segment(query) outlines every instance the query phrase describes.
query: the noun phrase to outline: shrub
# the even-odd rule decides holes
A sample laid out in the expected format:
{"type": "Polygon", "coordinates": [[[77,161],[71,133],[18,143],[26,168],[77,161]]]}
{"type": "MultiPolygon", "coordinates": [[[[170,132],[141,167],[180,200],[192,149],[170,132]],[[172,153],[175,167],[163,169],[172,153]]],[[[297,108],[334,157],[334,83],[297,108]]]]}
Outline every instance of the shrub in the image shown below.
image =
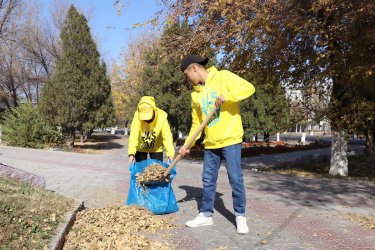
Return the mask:
{"type": "Polygon", "coordinates": [[[17,107],[10,109],[6,110],[3,117],[2,126],[2,138],[7,144],[11,146],[15,146],[33,148],[40,148],[44,147],[44,144],[58,144],[62,140],[60,132],[54,127],[46,123],[36,107],[33,107],[31,103],[27,102],[17,107]]]}

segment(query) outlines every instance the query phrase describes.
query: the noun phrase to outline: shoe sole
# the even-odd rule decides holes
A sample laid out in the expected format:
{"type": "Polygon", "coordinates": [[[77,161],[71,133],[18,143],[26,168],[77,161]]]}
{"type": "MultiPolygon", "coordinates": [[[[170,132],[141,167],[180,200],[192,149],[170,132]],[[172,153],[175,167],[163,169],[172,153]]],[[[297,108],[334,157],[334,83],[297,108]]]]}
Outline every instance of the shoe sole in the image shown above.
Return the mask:
{"type": "Polygon", "coordinates": [[[200,224],[196,225],[193,225],[193,226],[185,224],[185,226],[191,228],[195,228],[203,226],[209,226],[215,224],[213,222],[209,222],[207,223],[200,224]]]}
{"type": "Polygon", "coordinates": [[[239,232],[237,231],[238,234],[248,234],[249,232],[250,231],[244,232],[239,232]]]}

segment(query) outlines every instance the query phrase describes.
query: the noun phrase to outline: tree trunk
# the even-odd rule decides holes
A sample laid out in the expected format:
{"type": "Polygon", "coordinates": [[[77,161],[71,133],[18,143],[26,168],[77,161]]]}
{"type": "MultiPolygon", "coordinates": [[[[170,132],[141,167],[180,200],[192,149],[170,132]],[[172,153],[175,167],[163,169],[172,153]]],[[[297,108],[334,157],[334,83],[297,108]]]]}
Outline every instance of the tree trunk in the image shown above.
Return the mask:
{"type": "Polygon", "coordinates": [[[74,147],[75,133],[75,129],[73,128],[74,129],[69,129],[69,137],[66,144],[69,148],[73,148],[74,147]]]}
{"type": "Polygon", "coordinates": [[[125,124],[125,128],[124,135],[129,135],[130,134],[129,131],[130,127],[129,129],[129,121],[126,121],[125,124]]]}
{"type": "Polygon", "coordinates": [[[84,143],[84,131],[82,130],[80,130],[80,142],[83,143],[84,143]]]}
{"type": "Polygon", "coordinates": [[[93,129],[89,129],[86,134],[86,139],[90,139],[92,136],[93,129]]]}
{"type": "Polygon", "coordinates": [[[264,140],[265,142],[269,142],[269,133],[264,133],[264,140]]]}
{"type": "Polygon", "coordinates": [[[347,149],[347,145],[348,141],[345,137],[344,132],[332,131],[332,137],[331,154],[330,167],[329,174],[334,176],[338,175],[343,176],[348,176],[348,168],[347,149]]]}
{"type": "Polygon", "coordinates": [[[374,126],[370,127],[369,127],[366,132],[366,153],[367,155],[371,155],[375,154],[374,142],[374,138],[375,130],[374,126]]]}

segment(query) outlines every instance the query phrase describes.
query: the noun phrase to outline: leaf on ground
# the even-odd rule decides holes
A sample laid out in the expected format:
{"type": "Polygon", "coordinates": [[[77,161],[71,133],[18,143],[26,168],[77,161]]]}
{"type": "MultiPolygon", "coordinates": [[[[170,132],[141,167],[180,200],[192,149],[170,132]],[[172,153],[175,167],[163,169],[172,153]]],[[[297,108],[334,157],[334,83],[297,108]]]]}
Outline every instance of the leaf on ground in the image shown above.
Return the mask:
{"type": "Polygon", "coordinates": [[[171,247],[164,236],[162,242],[148,239],[141,233],[156,233],[162,230],[170,229],[176,226],[172,224],[170,219],[163,219],[157,216],[153,215],[148,211],[143,208],[134,206],[126,207],[107,206],[103,208],[87,209],[78,213],[75,223],[67,237],[64,249],[74,249],[78,248],[99,249],[170,249],[171,247]]]}

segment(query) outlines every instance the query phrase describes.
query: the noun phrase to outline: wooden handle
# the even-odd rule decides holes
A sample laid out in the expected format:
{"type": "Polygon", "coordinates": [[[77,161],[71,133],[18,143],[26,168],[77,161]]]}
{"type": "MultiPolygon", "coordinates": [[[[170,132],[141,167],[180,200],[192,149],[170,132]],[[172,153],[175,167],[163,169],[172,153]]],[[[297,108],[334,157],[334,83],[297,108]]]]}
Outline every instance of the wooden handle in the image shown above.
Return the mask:
{"type": "MultiPolygon", "coordinates": [[[[197,129],[189,140],[186,144],[189,149],[192,143],[196,138],[203,130],[210,120],[215,113],[217,109],[216,105],[215,104],[213,108],[211,111],[206,117],[197,129]]],[[[180,155],[179,153],[175,158],[173,162],[172,162],[164,173],[164,177],[166,177],[172,169],[182,157],[181,153],[180,155]]]]}
{"type": "Polygon", "coordinates": [[[163,175],[164,177],[165,178],[169,173],[172,169],[182,157],[181,153],[180,155],[179,153],[175,158],[174,160],[169,166],[166,170],[163,175]]]}

